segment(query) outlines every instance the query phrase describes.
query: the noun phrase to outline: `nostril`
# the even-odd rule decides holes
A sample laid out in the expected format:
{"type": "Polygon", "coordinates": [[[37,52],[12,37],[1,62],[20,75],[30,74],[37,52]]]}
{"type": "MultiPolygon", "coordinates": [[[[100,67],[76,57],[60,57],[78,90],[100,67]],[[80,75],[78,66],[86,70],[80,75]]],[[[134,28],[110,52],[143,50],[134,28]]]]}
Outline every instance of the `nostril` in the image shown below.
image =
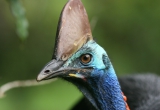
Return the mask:
{"type": "Polygon", "coordinates": [[[50,72],[50,70],[46,70],[43,72],[48,73],[50,72]]]}

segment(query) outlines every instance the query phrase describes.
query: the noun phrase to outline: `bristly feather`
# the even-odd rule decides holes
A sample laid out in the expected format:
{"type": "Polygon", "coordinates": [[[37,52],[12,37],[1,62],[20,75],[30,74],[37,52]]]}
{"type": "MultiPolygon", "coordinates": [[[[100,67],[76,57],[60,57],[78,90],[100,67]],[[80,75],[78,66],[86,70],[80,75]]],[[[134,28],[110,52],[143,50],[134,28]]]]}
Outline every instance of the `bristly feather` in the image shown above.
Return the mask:
{"type": "Polygon", "coordinates": [[[122,90],[127,97],[128,101],[127,101],[129,106],[131,110],[160,110],[160,77],[154,74],[148,73],[150,74],[138,74],[126,76],[119,78],[119,81],[121,85],[122,89],[122,90]]]}

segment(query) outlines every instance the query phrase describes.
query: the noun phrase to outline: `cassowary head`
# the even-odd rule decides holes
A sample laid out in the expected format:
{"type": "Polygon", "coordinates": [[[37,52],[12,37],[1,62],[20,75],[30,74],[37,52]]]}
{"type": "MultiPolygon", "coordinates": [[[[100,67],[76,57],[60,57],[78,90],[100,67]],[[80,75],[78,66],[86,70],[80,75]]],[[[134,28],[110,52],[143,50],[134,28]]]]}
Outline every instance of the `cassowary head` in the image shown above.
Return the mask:
{"type": "Polygon", "coordinates": [[[123,108],[118,110],[125,110],[125,104],[116,75],[107,54],[104,49],[100,46],[93,40],[89,22],[87,14],[85,9],[83,5],[80,0],[69,0],[63,9],[61,15],[57,31],[57,37],[52,60],[44,67],[40,73],[37,78],[38,81],[51,79],[52,78],[59,77],[71,82],[77,86],[96,109],[101,110],[112,110],[117,107],[123,108]]]}

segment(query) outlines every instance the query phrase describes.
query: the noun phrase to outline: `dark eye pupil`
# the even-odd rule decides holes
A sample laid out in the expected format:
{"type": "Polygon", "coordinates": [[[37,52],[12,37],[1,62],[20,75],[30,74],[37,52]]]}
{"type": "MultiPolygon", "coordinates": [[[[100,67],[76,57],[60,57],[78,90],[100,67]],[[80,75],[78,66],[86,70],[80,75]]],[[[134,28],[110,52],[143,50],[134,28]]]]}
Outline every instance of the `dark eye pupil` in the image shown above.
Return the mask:
{"type": "Polygon", "coordinates": [[[91,55],[89,54],[85,54],[81,56],[80,59],[82,63],[89,63],[91,60],[91,55]]]}
{"type": "Polygon", "coordinates": [[[83,59],[86,60],[90,59],[89,58],[89,55],[84,55],[83,59]]]}

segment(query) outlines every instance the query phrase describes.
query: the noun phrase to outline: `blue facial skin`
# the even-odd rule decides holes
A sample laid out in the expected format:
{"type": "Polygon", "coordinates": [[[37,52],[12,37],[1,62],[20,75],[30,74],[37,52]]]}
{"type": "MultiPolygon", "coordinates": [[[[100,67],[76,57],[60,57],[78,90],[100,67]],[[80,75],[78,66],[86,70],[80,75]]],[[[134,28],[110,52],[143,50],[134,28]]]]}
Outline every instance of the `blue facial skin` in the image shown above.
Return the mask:
{"type": "Polygon", "coordinates": [[[104,49],[100,46],[94,41],[88,41],[87,43],[74,54],[69,58],[63,66],[65,68],[71,67],[78,68],[92,67],[93,68],[91,72],[90,73],[86,73],[87,75],[85,76],[79,72],[75,73],[73,73],[77,75],[72,79],[74,80],[70,80],[71,82],[77,86],[87,99],[91,102],[93,106],[99,110],[126,110],[126,107],[125,102],[123,98],[121,89],[116,75],[113,67],[109,59],[107,54],[104,49]],[[84,54],[91,54],[92,56],[92,58],[90,62],[86,64],[83,64],[80,60],[80,56],[84,54]],[[83,79],[84,77],[85,79],[85,80],[83,79]]]}

